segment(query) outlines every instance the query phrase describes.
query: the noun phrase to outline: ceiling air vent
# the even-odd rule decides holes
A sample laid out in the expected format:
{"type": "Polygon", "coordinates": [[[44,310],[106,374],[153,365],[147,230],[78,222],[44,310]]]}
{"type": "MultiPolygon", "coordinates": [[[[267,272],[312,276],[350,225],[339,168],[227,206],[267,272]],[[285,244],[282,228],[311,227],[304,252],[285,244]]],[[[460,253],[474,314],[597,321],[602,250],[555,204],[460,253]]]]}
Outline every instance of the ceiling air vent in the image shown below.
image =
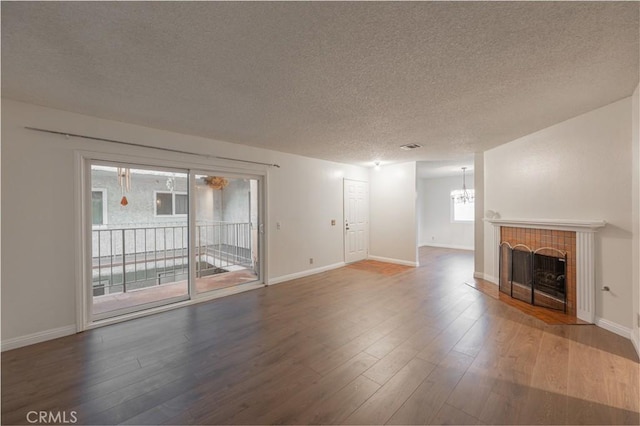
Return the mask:
{"type": "Polygon", "coordinates": [[[405,144],[407,145],[402,145],[400,148],[403,150],[411,150],[416,149],[422,147],[421,145],[417,144],[405,144]]]}

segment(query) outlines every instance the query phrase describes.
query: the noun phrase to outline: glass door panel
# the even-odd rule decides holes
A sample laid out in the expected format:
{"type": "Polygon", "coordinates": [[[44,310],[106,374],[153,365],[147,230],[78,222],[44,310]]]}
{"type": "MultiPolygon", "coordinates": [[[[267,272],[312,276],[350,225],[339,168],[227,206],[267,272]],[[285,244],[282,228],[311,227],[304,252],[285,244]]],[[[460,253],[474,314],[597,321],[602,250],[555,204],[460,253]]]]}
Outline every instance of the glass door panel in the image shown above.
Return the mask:
{"type": "Polygon", "coordinates": [[[232,177],[216,174],[196,174],[194,195],[196,208],[195,246],[194,250],[195,266],[195,287],[197,294],[217,290],[259,280],[258,213],[258,179],[232,177]]]}
{"type": "Polygon", "coordinates": [[[129,165],[108,165],[101,163],[91,165],[91,210],[92,311],[94,320],[115,316],[182,300],[189,299],[188,272],[189,268],[188,189],[188,176],[186,172],[151,169],[129,165]]]}

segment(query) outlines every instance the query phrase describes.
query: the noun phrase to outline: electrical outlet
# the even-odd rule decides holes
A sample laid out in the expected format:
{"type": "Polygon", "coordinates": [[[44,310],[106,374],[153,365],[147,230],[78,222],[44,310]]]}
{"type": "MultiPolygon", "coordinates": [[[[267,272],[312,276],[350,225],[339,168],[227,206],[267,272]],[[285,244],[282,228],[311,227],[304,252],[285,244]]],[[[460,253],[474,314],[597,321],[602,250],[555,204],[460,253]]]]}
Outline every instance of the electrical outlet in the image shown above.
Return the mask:
{"type": "Polygon", "coordinates": [[[313,258],[309,258],[309,263],[312,264],[314,263],[314,259],[313,258]]]}

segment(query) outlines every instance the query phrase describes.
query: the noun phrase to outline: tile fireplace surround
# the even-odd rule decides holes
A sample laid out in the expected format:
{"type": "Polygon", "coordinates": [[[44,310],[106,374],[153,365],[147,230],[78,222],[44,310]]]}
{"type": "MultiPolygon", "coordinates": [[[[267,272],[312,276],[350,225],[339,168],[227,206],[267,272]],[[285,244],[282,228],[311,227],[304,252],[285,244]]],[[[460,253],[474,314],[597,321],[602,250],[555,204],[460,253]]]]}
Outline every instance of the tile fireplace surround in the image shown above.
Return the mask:
{"type": "Polygon", "coordinates": [[[598,220],[544,220],[530,219],[526,220],[518,219],[484,219],[493,225],[494,229],[492,246],[494,247],[494,267],[495,275],[498,275],[499,244],[503,241],[525,244],[534,249],[542,247],[554,247],[564,251],[573,251],[573,242],[571,236],[575,232],[575,252],[573,256],[576,262],[571,262],[576,275],[571,279],[575,282],[575,302],[571,300],[571,314],[584,321],[591,323],[595,323],[595,232],[606,225],[606,221],[598,220]],[[552,231],[568,231],[562,233],[552,231]]]}

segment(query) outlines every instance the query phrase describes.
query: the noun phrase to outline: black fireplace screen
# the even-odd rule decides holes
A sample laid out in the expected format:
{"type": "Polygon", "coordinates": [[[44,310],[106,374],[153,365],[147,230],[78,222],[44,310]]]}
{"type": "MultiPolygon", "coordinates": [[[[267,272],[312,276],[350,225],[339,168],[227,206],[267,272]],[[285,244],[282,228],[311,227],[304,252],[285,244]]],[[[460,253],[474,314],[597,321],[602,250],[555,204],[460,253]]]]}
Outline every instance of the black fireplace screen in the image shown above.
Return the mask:
{"type": "MultiPolygon", "coordinates": [[[[513,297],[531,304],[566,312],[567,299],[566,284],[566,253],[558,251],[558,256],[552,256],[538,253],[542,250],[533,251],[523,245],[517,245],[513,247],[507,243],[502,243],[500,247],[499,290],[513,297]]],[[[545,249],[549,251],[556,249],[545,249]]]]}

